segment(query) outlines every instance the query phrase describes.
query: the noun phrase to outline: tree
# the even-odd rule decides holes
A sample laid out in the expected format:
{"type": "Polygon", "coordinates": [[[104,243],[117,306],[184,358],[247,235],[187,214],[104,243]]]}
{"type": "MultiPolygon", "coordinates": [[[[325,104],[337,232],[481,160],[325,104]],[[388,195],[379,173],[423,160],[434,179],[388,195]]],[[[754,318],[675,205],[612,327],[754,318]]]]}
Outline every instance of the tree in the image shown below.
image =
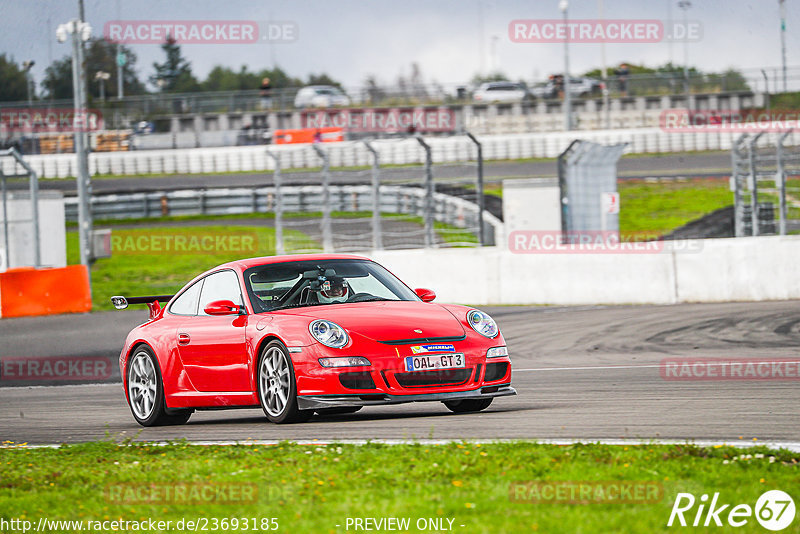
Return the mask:
{"type": "Polygon", "coordinates": [[[25,72],[21,69],[13,59],[7,58],[6,54],[0,54],[0,80],[3,80],[0,84],[0,101],[21,101],[27,99],[27,80],[25,72]]]}
{"type": "Polygon", "coordinates": [[[503,73],[498,71],[496,72],[484,75],[478,74],[474,75],[471,80],[471,84],[475,85],[479,85],[483,83],[490,82],[497,82],[510,81],[508,77],[503,73]]]}
{"type": "Polygon", "coordinates": [[[322,73],[318,75],[312,74],[308,75],[308,80],[307,85],[326,85],[333,86],[337,87],[341,89],[342,87],[341,83],[333,79],[326,73],[322,73]]]}
{"type": "MultiPolygon", "coordinates": [[[[99,97],[99,84],[93,78],[98,71],[108,72],[112,77],[106,82],[106,95],[116,95],[117,79],[117,45],[102,38],[94,38],[90,42],[86,52],[87,80],[90,95],[99,97]]],[[[126,46],[120,46],[120,52],[125,58],[125,63],[122,69],[123,89],[124,95],[140,94],[144,92],[144,86],[138,78],[135,69],[137,58],[136,54],[126,46]]]]}
{"type": "Polygon", "coordinates": [[[164,63],[152,63],[156,73],[148,79],[150,82],[158,87],[164,92],[188,92],[200,90],[200,85],[192,73],[190,64],[182,55],[180,48],[175,39],[169,36],[164,44],[161,46],[166,56],[164,63]]]}
{"type": "Polygon", "coordinates": [[[54,99],[68,99],[73,97],[72,63],[71,56],[67,56],[63,58],[55,61],[45,69],[45,77],[42,84],[45,90],[47,98],[54,99]]]}
{"type": "MultiPolygon", "coordinates": [[[[106,82],[106,95],[115,95],[117,86],[116,45],[101,38],[94,38],[89,43],[86,49],[85,58],[87,81],[89,97],[99,97],[99,84],[93,78],[98,71],[108,72],[112,77],[106,82]]],[[[71,55],[55,61],[46,68],[43,84],[48,98],[59,99],[69,99],[73,97],[72,62],[71,55]]],[[[142,94],[145,88],[138,78],[135,70],[136,54],[127,47],[122,46],[119,51],[127,58],[122,70],[124,95],[142,94]]]]}

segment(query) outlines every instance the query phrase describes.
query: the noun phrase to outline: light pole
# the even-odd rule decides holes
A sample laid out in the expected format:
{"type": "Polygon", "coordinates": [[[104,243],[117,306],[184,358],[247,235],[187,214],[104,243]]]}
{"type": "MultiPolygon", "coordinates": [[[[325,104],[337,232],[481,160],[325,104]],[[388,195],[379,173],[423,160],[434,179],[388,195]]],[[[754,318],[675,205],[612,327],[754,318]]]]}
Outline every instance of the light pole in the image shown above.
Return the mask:
{"type": "Polygon", "coordinates": [[[564,51],[564,64],[563,85],[564,89],[565,129],[568,131],[572,129],[572,112],[570,88],[569,61],[569,51],[568,47],[569,41],[568,16],[568,0],[559,0],[559,8],[563,14],[565,30],[564,51]]]}
{"type": "Polygon", "coordinates": [[[691,2],[688,0],[680,0],[678,3],[678,7],[683,10],[684,54],[684,64],[683,68],[684,72],[685,94],[687,111],[690,111],[690,85],[688,65],[688,10],[691,6],[691,2]]]}
{"type": "Polygon", "coordinates": [[[73,123],[75,151],[77,160],[78,220],[80,254],[81,264],[87,266],[87,275],[91,277],[90,268],[92,260],[91,240],[92,226],[92,217],[90,207],[91,183],[88,171],[87,135],[85,130],[89,127],[86,100],[86,84],[83,65],[83,42],[88,41],[91,35],[91,28],[89,24],[77,19],[73,19],[67,23],[59,25],[56,31],[57,40],[62,43],[71,37],[72,43],[72,62],[74,113],[73,123]]]}
{"type": "Polygon", "coordinates": [[[787,92],[787,77],[786,54],[786,45],[785,41],[786,25],[786,17],[785,0],[779,0],[781,24],[781,43],[782,65],[783,87],[783,93],[787,92]]]}
{"type": "Polygon", "coordinates": [[[99,82],[100,94],[100,98],[104,103],[106,99],[105,92],[105,82],[110,79],[111,76],[109,72],[99,71],[95,75],[95,80],[99,82]]]}
{"type": "MultiPolygon", "coordinates": [[[[601,52],[602,72],[603,88],[602,93],[603,101],[604,127],[609,130],[610,126],[609,92],[606,61],[605,44],[605,39],[601,43],[601,52]]],[[[598,12],[601,23],[604,19],[604,15],[603,0],[598,0],[598,12]]]]}
{"type": "Polygon", "coordinates": [[[32,108],[32,81],[31,77],[30,72],[32,68],[35,64],[35,60],[27,60],[22,63],[23,71],[25,74],[27,94],[28,106],[32,108]]]}

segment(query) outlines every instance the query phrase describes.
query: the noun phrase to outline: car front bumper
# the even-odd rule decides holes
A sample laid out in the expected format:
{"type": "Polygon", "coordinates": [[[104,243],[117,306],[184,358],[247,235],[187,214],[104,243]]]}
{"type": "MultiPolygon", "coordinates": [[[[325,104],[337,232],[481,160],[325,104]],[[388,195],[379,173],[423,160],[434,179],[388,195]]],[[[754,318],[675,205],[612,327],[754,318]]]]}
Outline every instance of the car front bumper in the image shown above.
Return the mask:
{"type": "Polygon", "coordinates": [[[298,409],[303,410],[313,410],[326,408],[399,404],[414,402],[425,402],[436,401],[440,402],[516,395],[516,390],[508,384],[499,384],[466,391],[454,391],[434,393],[394,395],[379,392],[342,395],[302,395],[297,397],[298,409]]]}

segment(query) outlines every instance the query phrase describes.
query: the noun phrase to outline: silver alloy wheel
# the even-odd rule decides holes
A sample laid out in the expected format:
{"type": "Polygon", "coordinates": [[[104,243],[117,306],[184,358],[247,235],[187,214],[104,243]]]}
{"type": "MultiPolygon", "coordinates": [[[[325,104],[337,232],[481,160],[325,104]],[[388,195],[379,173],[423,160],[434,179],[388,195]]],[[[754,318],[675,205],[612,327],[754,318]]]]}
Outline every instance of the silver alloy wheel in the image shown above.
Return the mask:
{"type": "Polygon", "coordinates": [[[262,403],[269,415],[277,418],[284,412],[289,401],[290,390],[291,386],[289,364],[283,351],[277,347],[272,347],[267,351],[262,360],[259,372],[260,390],[262,403]]]}
{"type": "Polygon", "coordinates": [[[155,403],[157,388],[157,375],[152,361],[148,353],[144,351],[139,351],[134,356],[131,362],[130,367],[128,385],[128,389],[131,406],[135,414],[139,419],[144,420],[148,419],[152,414],[155,407],[155,403]]]}

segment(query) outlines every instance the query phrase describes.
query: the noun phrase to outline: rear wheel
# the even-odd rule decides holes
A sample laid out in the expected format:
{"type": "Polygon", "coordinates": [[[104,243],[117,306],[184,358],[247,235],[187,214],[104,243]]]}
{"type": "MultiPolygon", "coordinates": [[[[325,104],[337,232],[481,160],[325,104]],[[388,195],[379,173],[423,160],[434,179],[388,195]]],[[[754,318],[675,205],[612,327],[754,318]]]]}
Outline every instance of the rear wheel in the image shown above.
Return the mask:
{"type": "Polygon", "coordinates": [[[259,401],[268,419],[274,423],[287,423],[306,422],[313,416],[314,410],[299,410],[297,406],[296,384],[294,371],[292,362],[287,350],[280,341],[272,341],[264,349],[259,359],[257,384],[259,401]]]}
{"type": "Polygon", "coordinates": [[[162,380],[156,358],[152,351],[149,347],[143,345],[135,349],[133,356],[128,360],[127,383],[129,404],[135,420],[142,426],[178,425],[186,423],[194,410],[188,409],[179,409],[169,410],[166,406],[162,380]]]}
{"type": "Polygon", "coordinates": [[[483,410],[490,406],[494,398],[486,398],[484,399],[468,399],[449,401],[445,401],[444,404],[448,409],[455,413],[462,413],[475,412],[483,410]]]}

